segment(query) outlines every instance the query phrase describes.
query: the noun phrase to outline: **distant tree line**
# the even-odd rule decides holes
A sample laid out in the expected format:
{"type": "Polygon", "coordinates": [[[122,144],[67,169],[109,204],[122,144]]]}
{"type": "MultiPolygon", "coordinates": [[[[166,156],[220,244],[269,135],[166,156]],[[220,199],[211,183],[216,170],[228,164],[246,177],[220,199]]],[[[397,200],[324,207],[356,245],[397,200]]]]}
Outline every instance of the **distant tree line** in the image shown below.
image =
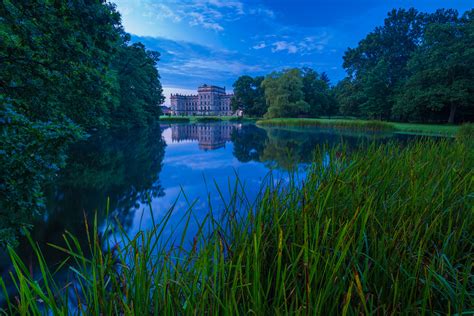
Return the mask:
{"type": "Polygon", "coordinates": [[[390,11],[382,26],[377,27],[370,33],[354,48],[350,48],[345,52],[343,65],[347,72],[347,77],[332,87],[325,73],[320,74],[310,69],[289,69],[272,73],[264,77],[241,76],[234,84],[234,98],[232,104],[234,109],[242,109],[248,116],[285,117],[307,116],[312,117],[338,115],[385,120],[427,122],[447,122],[451,123],[474,120],[474,10],[467,11],[461,17],[455,9],[441,9],[431,14],[419,12],[413,8],[408,10],[400,9],[390,11]]]}
{"type": "MultiPolygon", "coordinates": [[[[0,4],[0,120],[1,127],[0,150],[1,177],[0,192],[0,221],[6,218],[6,212],[17,212],[20,219],[22,212],[32,213],[42,208],[44,204],[42,190],[43,183],[64,163],[66,144],[82,137],[85,131],[118,127],[144,126],[158,119],[160,114],[160,105],[164,99],[159,75],[155,65],[159,59],[159,53],[147,50],[141,43],[130,43],[130,37],[123,29],[120,16],[114,5],[104,0],[66,1],[48,1],[44,0],[22,1],[2,0],[0,4]]],[[[0,230],[0,237],[8,232],[0,230]]]]}
{"type": "Polygon", "coordinates": [[[335,99],[331,92],[330,82],[328,76],[324,73],[320,74],[309,68],[298,69],[294,68],[273,72],[265,77],[258,77],[242,76],[237,79],[233,86],[234,90],[234,96],[231,103],[233,110],[241,109],[246,115],[259,117],[263,116],[270,117],[316,117],[322,115],[332,115],[337,113],[335,99]]]}

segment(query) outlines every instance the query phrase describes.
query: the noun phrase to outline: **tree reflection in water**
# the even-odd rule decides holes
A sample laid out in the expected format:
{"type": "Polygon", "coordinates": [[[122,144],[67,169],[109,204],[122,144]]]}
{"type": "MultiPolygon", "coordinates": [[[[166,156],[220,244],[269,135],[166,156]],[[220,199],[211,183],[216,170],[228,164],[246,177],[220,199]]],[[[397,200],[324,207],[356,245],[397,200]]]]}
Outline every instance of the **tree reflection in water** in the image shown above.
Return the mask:
{"type": "MultiPolygon", "coordinates": [[[[253,124],[237,124],[224,123],[172,124],[148,129],[120,131],[96,134],[84,141],[71,146],[67,165],[47,191],[47,211],[34,221],[31,233],[32,239],[42,247],[48,264],[54,266],[64,258],[64,254],[50,247],[45,247],[46,243],[64,245],[62,234],[67,230],[77,237],[82,249],[88,249],[84,220],[85,214],[91,224],[96,212],[99,228],[104,228],[107,218],[117,219],[126,231],[133,232],[151,225],[145,218],[142,227],[140,207],[146,211],[148,198],[153,204],[153,216],[160,217],[160,210],[168,210],[174,202],[182,189],[190,201],[199,201],[193,208],[197,221],[204,218],[209,211],[208,198],[217,211],[222,203],[221,192],[226,197],[233,193],[225,191],[238,175],[249,201],[258,196],[261,185],[265,183],[271,169],[274,176],[289,179],[293,172],[303,178],[314,160],[323,162],[322,166],[333,163],[325,150],[329,147],[344,145],[350,149],[372,141],[385,142],[389,140],[405,142],[413,137],[379,133],[353,133],[346,131],[317,128],[295,128],[271,127],[261,128],[253,124]],[[207,178],[211,184],[208,188],[203,178],[207,178]],[[213,185],[225,189],[218,191],[213,185]],[[105,210],[109,202],[109,215],[105,210]],[[319,157],[313,154],[317,148],[319,157]]],[[[179,221],[188,204],[181,200],[177,207],[177,216],[170,219],[169,231],[180,234],[179,221]]],[[[18,250],[19,254],[34,270],[35,264],[28,242],[22,237],[18,250]]],[[[7,256],[0,253],[0,274],[5,276],[8,270],[7,256]]],[[[101,240],[111,240],[110,236],[102,236],[101,240]]]]}
{"type": "MultiPolygon", "coordinates": [[[[161,130],[158,125],[147,129],[118,131],[95,134],[86,140],[72,145],[68,154],[67,166],[59,174],[55,182],[46,189],[47,200],[46,211],[35,219],[31,233],[32,239],[41,246],[51,243],[61,245],[63,244],[62,234],[66,231],[70,232],[77,237],[82,246],[87,250],[87,237],[84,220],[85,216],[90,224],[93,218],[96,213],[99,227],[103,226],[107,217],[107,204],[109,199],[109,218],[116,218],[126,230],[129,227],[135,212],[140,203],[146,203],[148,199],[159,197],[164,194],[159,178],[166,145],[161,136],[161,130]]],[[[46,258],[52,264],[59,262],[64,255],[48,246],[42,247],[46,258]]],[[[21,256],[25,258],[31,258],[30,248],[26,239],[21,237],[18,249],[21,256]]]]}

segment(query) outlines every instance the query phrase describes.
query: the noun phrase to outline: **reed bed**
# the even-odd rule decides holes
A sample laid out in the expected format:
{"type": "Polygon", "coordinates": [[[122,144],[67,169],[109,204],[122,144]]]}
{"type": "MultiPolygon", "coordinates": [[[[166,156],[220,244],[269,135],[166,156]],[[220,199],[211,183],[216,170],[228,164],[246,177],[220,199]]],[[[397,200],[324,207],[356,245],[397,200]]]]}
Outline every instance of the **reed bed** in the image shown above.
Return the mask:
{"type": "Polygon", "coordinates": [[[186,123],[190,122],[190,118],[186,117],[170,116],[163,116],[161,117],[160,117],[159,121],[163,123],[186,123]]]}
{"type": "Polygon", "coordinates": [[[472,144],[474,141],[474,123],[465,123],[464,125],[463,123],[456,134],[456,138],[458,138],[458,140],[472,144]]]}
{"type": "MultiPolygon", "coordinates": [[[[164,240],[163,233],[173,209],[151,229],[129,237],[117,224],[115,232],[124,241],[115,245],[99,236],[96,222],[87,227],[90,244],[87,249],[82,249],[74,236],[64,233],[65,246],[51,245],[67,253],[68,259],[59,267],[71,271],[70,283],[56,284],[53,268],[47,266],[41,252],[32,241],[42,276],[33,278],[13,249],[9,249],[15,270],[11,274],[19,293],[9,301],[6,313],[93,314],[97,315],[258,314],[358,315],[363,314],[474,314],[473,252],[474,212],[473,208],[474,150],[468,142],[450,140],[434,141],[422,140],[403,146],[398,144],[372,145],[362,150],[349,151],[342,148],[316,149],[314,163],[304,183],[275,184],[265,187],[257,201],[247,201],[237,179],[231,200],[226,201],[222,216],[211,216],[217,212],[211,210],[191,243],[187,240],[185,231],[181,237],[164,240]],[[323,163],[328,154],[330,158],[330,165],[323,163]]],[[[183,218],[184,232],[193,219],[191,207],[183,218]]]]}
{"type": "Polygon", "coordinates": [[[196,120],[198,122],[218,122],[224,120],[220,117],[214,116],[204,116],[202,117],[196,117],[195,121],[196,120]]]}
{"type": "Polygon", "coordinates": [[[313,126],[333,128],[344,129],[348,129],[360,131],[394,131],[396,127],[392,124],[387,122],[372,120],[374,121],[350,120],[326,119],[296,118],[292,119],[293,118],[277,118],[275,119],[261,120],[257,121],[257,124],[263,126],[313,126]]]}

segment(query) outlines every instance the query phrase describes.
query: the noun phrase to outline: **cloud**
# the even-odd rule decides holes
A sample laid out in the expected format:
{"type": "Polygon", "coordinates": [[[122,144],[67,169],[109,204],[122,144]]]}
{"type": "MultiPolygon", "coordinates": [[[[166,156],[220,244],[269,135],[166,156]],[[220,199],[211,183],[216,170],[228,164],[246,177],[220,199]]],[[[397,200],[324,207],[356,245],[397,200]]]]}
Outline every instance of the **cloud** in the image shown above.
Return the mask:
{"type": "Polygon", "coordinates": [[[263,41],[262,43],[257,44],[252,47],[253,49],[257,50],[262,49],[266,47],[266,45],[263,41]]]}
{"type": "Polygon", "coordinates": [[[200,25],[207,29],[210,29],[216,31],[223,31],[224,29],[221,25],[217,23],[200,13],[196,12],[192,12],[188,14],[191,18],[190,22],[189,20],[189,25],[194,26],[200,25]]]}
{"type": "Polygon", "coordinates": [[[217,32],[223,32],[227,23],[231,23],[251,15],[255,15],[262,16],[266,18],[274,18],[275,15],[273,11],[258,3],[249,2],[249,3],[238,0],[187,0],[183,1],[177,0],[163,0],[159,1],[153,0],[137,0],[133,1],[121,0],[114,0],[119,6],[120,10],[124,15],[128,16],[134,12],[139,14],[143,17],[149,19],[149,24],[159,21],[170,21],[174,23],[185,23],[193,27],[200,27],[217,32]]]}
{"type": "Polygon", "coordinates": [[[228,8],[235,9],[235,12],[238,14],[244,14],[244,6],[242,2],[238,1],[215,0],[214,0],[208,0],[208,2],[209,4],[218,8],[228,8]]]}
{"type": "Polygon", "coordinates": [[[261,7],[257,7],[259,8],[253,8],[249,9],[248,13],[254,15],[258,15],[267,17],[272,19],[275,18],[275,13],[271,10],[267,8],[261,7]]]}
{"type": "MultiPolygon", "coordinates": [[[[171,90],[175,91],[178,89],[195,89],[199,84],[207,83],[230,87],[237,77],[243,74],[264,74],[273,70],[275,65],[271,66],[263,60],[256,61],[254,54],[246,54],[241,51],[216,48],[184,41],[176,41],[159,37],[143,37],[133,36],[131,40],[143,42],[147,48],[151,50],[155,50],[161,52],[161,57],[157,67],[161,76],[163,87],[169,88],[165,93],[168,97],[171,90]]],[[[164,102],[168,104],[169,98],[164,102]]],[[[190,91],[182,91],[186,93],[190,91]]]]}
{"type": "MultiPolygon", "coordinates": [[[[328,44],[331,37],[329,33],[325,31],[313,36],[307,36],[305,32],[298,32],[298,30],[290,30],[286,29],[279,34],[270,34],[264,35],[265,41],[259,41],[251,48],[258,50],[270,46],[272,47],[271,52],[286,52],[290,54],[298,53],[302,55],[305,55],[313,53],[320,53],[324,51],[328,44]],[[288,39],[295,39],[291,41],[288,39]]],[[[257,36],[252,39],[257,40],[262,36],[257,36]]]]}
{"type": "Polygon", "coordinates": [[[176,23],[180,22],[183,18],[182,14],[180,12],[176,12],[166,5],[161,3],[156,3],[158,4],[148,4],[147,6],[148,10],[144,13],[143,14],[144,17],[154,17],[157,19],[163,20],[167,19],[172,21],[172,22],[176,23]]]}
{"type": "Polygon", "coordinates": [[[293,54],[297,52],[298,50],[298,49],[294,44],[286,42],[287,41],[277,41],[272,44],[273,48],[272,47],[272,52],[286,51],[289,53],[293,54]]]}

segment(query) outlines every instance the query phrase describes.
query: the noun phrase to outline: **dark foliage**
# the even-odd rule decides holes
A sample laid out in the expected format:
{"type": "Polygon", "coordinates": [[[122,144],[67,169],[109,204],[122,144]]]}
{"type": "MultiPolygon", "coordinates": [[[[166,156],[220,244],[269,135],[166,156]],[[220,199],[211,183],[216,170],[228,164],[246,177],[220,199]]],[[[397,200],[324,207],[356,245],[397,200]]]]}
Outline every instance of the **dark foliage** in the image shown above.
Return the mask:
{"type": "MultiPolygon", "coordinates": [[[[66,1],[17,1],[5,0],[0,3],[0,105],[2,144],[1,160],[2,166],[2,184],[1,219],[7,213],[13,213],[23,218],[24,213],[33,214],[41,210],[43,202],[43,187],[64,161],[67,144],[82,137],[85,131],[92,131],[114,127],[145,126],[157,120],[161,112],[159,105],[163,102],[162,90],[156,65],[160,53],[145,50],[141,43],[129,44],[129,35],[124,32],[119,14],[112,3],[102,0],[66,1]]],[[[9,217],[18,227],[23,222],[9,217]]],[[[11,233],[2,230],[0,234],[7,235],[11,233]]],[[[3,240],[9,240],[8,236],[0,237],[3,240]]],[[[2,225],[10,226],[5,220],[2,225]]]]}

